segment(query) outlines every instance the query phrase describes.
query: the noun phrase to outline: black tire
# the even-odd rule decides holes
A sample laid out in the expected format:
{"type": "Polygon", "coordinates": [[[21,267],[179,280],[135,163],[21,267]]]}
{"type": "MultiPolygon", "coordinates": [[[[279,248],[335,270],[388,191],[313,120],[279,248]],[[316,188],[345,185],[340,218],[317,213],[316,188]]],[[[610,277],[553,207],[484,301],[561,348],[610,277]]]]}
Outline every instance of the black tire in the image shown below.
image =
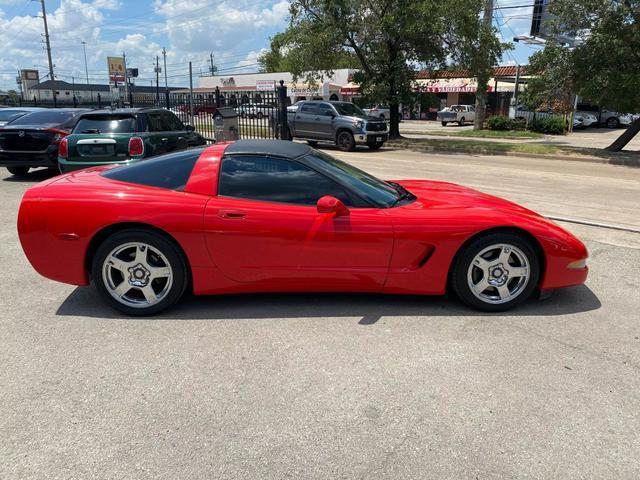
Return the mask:
{"type": "Polygon", "coordinates": [[[608,117],[606,124],[608,128],[613,129],[619,128],[620,124],[620,122],[618,118],[616,117],[610,117],[609,119],[608,117]]]}
{"type": "Polygon", "coordinates": [[[318,144],[318,142],[316,141],[312,141],[311,140],[307,141],[307,143],[310,147],[315,148],[317,148],[318,144]]]}
{"type": "Polygon", "coordinates": [[[338,147],[341,151],[354,151],[356,147],[355,141],[353,135],[350,131],[342,130],[344,131],[339,132],[336,139],[336,143],[338,147]]]}
{"type": "Polygon", "coordinates": [[[384,114],[380,114],[379,116],[380,120],[385,121],[385,116],[384,114]]]}
{"type": "Polygon", "coordinates": [[[12,175],[17,176],[26,176],[29,171],[29,167],[7,167],[7,169],[12,175]]]}
{"type": "Polygon", "coordinates": [[[462,117],[459,121],[459,123],[458,121],[459,126],[464,126],[465,122],[465,117],[462,117]]]}
{"type": "Polygon", "coordinates": [[[383,146],[383,142],[377,142],[375,143],[371,143],[367,144],[370,150],[378,150],[383,146]]]}
{"type": "MultiPolygon", "coordinates": [[[[463,247],[456,257],[450,272],[451,287],[460,300],[469,306],[478,310],[492,312],[506,311],[520,305],[528,299],[537,287],[540,275],[540,260],[534,247],[529,240],[515,233],[497,232],[479,236],[463,247]],[[516,248],[526,256],[529,267],[529,277],[526,283],[511,300],[504,303],[494,303],[482,300],[473,293],[469,284],[468,276],[471,265],[477,255],[487,248],[497,244],[505,244],[516,248]]],[[[513,281],[518,279],[513,278],[506,281],[507,286],[513,281]]],[[[488,291],[496,287],[487,286],[488,291]]],[[[491,260],[495,262],[500,260],[491,260]]]]}
{"type": "Polygon", "coordinates": [[[443,127],[446,127],[448,123],[449,122],[442,121],[441,124],[443,127]]]}
{"type": "Polygon", "coordinates": [[[106,301],[115,309],[132,316],[144,316],[153,315],[170,308],[176,304],[184,294],[189,283],[189,277],[187,263],[181,251],[167,238],[163,235],[150,230],[138,229],[130,229],[115,233],[106,239],[98,248],[93,258],[91,275],[94,285],[106,301]],[[148,245],[158,250],[165,258],[171,268],[172,278],[172,285],[168,288],[161,301],[149,306],[133,307],[120,302],[111,295],[108,288],[105,284],[103,276],[103,266],[107,258],[114,249],[132,242],[140,242],[148,245]]]}

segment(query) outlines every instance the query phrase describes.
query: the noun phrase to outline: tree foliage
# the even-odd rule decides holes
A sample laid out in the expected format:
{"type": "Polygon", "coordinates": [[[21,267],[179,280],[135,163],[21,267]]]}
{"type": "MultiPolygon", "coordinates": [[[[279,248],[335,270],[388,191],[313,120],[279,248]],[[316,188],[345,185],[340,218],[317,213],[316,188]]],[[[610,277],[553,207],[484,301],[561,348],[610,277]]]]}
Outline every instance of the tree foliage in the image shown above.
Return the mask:
{"type": "MultiPolygon", "coordinates": [[[[551,28],[557,33],[573,32],[578,40],[573,47],[550,39],[544,50],[533,55],[529,60],[532,73],[538,74],[541,80],[531,87],[543,102],[565,104],[574,92],[586,100],[620,112],[640,112],[640,0],[551,0],[550,11],[558,17],[551,28]]],[[[620,150],[640,129],[640,121],[636,121],[609,149],[620,150]]]]}

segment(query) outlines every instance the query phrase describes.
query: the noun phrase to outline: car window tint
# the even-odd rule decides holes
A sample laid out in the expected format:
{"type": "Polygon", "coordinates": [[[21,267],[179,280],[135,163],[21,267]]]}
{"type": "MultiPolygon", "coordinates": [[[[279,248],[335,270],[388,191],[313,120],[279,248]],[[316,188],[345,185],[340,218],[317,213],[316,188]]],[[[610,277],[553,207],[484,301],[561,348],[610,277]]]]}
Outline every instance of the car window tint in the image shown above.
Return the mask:
{"type": "Polygon", "coordinates": [[[319,115],[324,116],[330,116],[334,115],[334,111],[332,107],[328,104],[319,104],[318,107],[318,111],[319,115]]]}
{"type": "Polygon", "coordinates": [[[263,156],[228,156],[223,158],[220,174],[219,187],[219,194],[225,196],[255,200],[306,205],[315,205],[318,199],[326,195],[330,195],[340,199],[346,206],[351,206],[351,201],[344,189],[337,183],[325,176],[295,161],[263,156]]]}
{"type": "Polygon", "coordinates": [[[27,125],[50,124],[62,124],[76,116],[79,112],[60,111],[50,110],[51,111],[34,112],[26,114],[13,122],[13,124],[27,125]]]}
{"type": "Polygon", "coordinates": [[[300,109],[300,113],[307,114],[316,114],[317,112],[316,108],[314,104],[303,104],[301,108],[300,109]]]}
{"type": "Polygon", "coordinates": [[[136,118],[130,115],[91,115],[82,117],[75,126],[74,133],[128,133],[136,131],[136,118]]]}
{"type": "Polygon", "coordinates": [[[165,122],[164,117],[160,112],[151,112],[147,114],[148,122],[148,130],[151,132],[157,132],[168,131],[169,129],[165,122]]]}
{"type": "Polygon", "coordinates": [[[16,118],[25,114],[27,112],[9,109],[0,109],[0,121],[6,122],[16,118]]]}
{"type": "Polygon", "coordinates": [[[167,128],[168,130],[173,131],[177,131],[184,130],[184,127],[181,121],[177,117],[177,116],[172,113],[167,111],[168,112],[162,112],[163,119],[163,123],[167,128]]]}
{"type": "Polygon", "coordinates": [[[129,165],[116,168],[102,173],[103,177],[130,183],[176,190],[183,190],[190,176],[196,162],[204,148],[198,148],[162,155],[149,160],[142,161],[129,165]]]}

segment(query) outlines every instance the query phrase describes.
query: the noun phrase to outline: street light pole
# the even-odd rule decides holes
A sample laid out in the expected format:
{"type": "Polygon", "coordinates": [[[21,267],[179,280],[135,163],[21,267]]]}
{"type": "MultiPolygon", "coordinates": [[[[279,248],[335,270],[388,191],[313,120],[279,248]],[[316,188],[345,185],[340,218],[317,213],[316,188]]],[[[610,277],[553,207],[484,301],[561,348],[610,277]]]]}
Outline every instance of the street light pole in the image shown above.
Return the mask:
{"type": "Polygon", "coordinates": [[[54,107],[58,105],[57,104],[55,82],[51,52],[50,42],[47,21],[46,11],[45,4],[44,0],[40,0],[42,11],[44,26],[46,46],[47,51],[49,71],[49,75],[51,82],[54,107]]]}
{"type": "Polygon", "coordinates": [[[163,46],[162,54],[163,54],[164,67],[165,87],[165,92],[168,91],[167,71],[166,58],[166,50],[163,46]]]}
{"type": "Polygon", "coordinates": [[[86,53],[86,43],[87,42],[83,41],[81,43],[83,47],[84,58],[85,68],[86,78],[87,88],[89,88],[91,97],[91,101],[93,101],[93,92],[90,86],[89,85],[89,80],[88,69],[86,53]]]}

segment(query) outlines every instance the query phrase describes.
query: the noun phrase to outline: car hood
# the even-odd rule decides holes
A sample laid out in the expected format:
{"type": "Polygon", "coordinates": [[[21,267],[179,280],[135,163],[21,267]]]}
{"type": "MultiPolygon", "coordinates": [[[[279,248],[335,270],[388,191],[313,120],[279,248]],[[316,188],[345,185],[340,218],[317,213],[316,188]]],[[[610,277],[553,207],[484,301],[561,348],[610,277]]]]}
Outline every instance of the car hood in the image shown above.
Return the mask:
{"type": "Polygon", "coordinates": [[[421,180],[401,180],[396,181],[416,196],[416,201],[405,206],[408,208],[433,211],[437,209],[467,209],[501,211],[543,218],[538,214],[513,202],[466,187],[452,183],[439,181],[421,180]]]}

